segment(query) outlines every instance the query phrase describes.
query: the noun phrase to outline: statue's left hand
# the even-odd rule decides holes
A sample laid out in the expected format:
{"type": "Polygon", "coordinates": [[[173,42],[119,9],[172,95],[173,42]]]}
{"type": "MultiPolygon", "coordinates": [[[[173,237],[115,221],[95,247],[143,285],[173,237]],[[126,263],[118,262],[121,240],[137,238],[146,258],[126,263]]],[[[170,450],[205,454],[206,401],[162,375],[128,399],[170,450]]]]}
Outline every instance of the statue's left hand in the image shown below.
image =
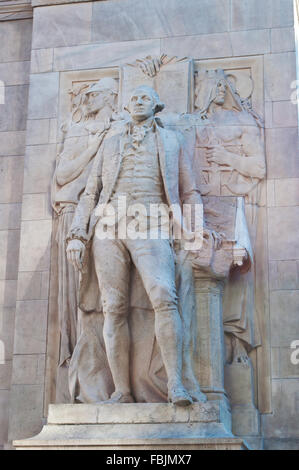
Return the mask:
{"type": "Polygon", "coordinates": [[[213,240],[214,250],[219,250],[221,247],[224,236],[224,234],[216,232],[216,231],[208,229],[209,228],[203,228],[203,238],[204,242],[210,238],[213,240]]]}

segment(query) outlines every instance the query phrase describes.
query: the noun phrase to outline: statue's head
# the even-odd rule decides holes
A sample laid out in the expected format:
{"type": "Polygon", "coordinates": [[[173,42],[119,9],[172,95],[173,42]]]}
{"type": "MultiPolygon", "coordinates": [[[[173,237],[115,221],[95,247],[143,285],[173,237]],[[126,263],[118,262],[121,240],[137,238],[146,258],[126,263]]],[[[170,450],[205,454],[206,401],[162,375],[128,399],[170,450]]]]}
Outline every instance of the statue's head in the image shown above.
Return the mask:
{"type": "Polygon", "coordinates": [[[132,94],[127,109],[130,113],[134,121],[141,122],[160,112],[164,109],[164,105],[161,101],[156,91],[152,88],[148,86],[144,85],[136,88],[132,94]]]}
{"type": "Polygon", "coordinates": [[[118,94],[118,85],[116,80],[112,78],[108,77],[104,77],[94,84],[90,86],[86,92],[85,92],[88,98],[87,105],[87,114],[95,114],[97,113],[106,106],[109,106],[113,111],[115,110],[117,94],[118,94]]]}
{"type": "Polygon", "coordinates": [[[198,112],[203,116],[208,113],[212,104],[231,110],[242,111],[242,105],[241,100],[232,82],[222,69],[215,70],[206,70],[198,74],[197,85],[195,91],[196,98],[195,101],[195,106],[198,112]]]}

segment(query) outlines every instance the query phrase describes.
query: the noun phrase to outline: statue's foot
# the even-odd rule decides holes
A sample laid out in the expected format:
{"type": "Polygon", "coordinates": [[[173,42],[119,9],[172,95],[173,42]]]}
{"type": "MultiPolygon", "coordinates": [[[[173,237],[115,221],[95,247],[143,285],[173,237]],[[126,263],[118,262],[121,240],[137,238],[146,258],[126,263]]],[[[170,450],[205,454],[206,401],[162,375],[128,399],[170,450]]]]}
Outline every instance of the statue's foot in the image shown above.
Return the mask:
{"type": "Polygon", "coordinates": [[[189,390],[189,392],[194,402],[202,403],[206,403],[207,401],[207,396],[199,390],[189,390]]]}
{"type": "Polygon", "coordinates": [[[126,403],[135,403],[135,401],[131,394],[124,394],[121,392],[115,391],[108,400],[102,402],[103,404],[107,404],[126,403]]]}
{"type": "Polygon", "coordinates": [[[185,407],[190,405],[194,402],[193,401],[191,397],[187,391],[183,386],[179,386],[177,387],[173,387],[169,390],[168,397],[169,402],[173,403],[175,405],[185,407]]]}

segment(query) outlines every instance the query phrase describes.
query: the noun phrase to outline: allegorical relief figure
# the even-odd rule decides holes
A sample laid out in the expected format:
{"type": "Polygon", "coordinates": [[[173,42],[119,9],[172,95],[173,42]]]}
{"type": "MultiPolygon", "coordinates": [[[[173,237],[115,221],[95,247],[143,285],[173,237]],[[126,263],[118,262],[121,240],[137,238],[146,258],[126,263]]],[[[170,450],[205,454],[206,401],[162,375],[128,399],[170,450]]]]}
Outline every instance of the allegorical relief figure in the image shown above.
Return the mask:
{"type": "Polygon", "coordinates": [[[52,203],[57,216],[57,223],[56,240],[58,247],[58,312],[60,332],[60,341],[59,362],[57,375],[56,398],[58,402],[69,402],[68,383],[68,366],[79,335],[78,306],[78,295],[79,281],[78,272],[67,262],[65,238],[70,228],[77,205],[85,188],[88,176],[90,172],[93,159],[96,154],[116,110],[118,87],[117,81],[111,78],[103,78],[93,85],[80,84],[71,91],[71,119],[61,126],[63,137],[57,157],[56,169],[53,177],[52,192],[52,203]]]}
{"type": "Polygon", "coordinates": [[[265,178],[266,169],[263,139],[263,131],[258,117],[251,109],[247,102],[242,101],[235,87],[235,77],[229,76],[222,70],[210,70],[199,73],[195,93],[196,141],[196,160],[198,181],[202,195],[209,196],[235,196],[244,198],[245,206],[245,214],[251,245],[248,249],[250,260],[252,264],[251,270],[246,274],[241,275],[239,271],[232,272],[224,293],[223,311],[228,363],[236,362],[249,365],[249,353],[255,348],[261,344],[255,299],[255,265],[254,258],[258,217],[258,209],[261,193],[261,181],[265,178]]]}

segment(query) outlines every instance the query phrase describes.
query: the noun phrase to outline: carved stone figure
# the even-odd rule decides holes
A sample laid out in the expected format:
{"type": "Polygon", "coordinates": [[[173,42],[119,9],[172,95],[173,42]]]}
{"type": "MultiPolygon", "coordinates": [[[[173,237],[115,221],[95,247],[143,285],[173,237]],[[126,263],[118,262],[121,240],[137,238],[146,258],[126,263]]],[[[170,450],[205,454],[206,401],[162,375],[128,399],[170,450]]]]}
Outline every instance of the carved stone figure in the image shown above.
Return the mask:
{"type": "MultiPolygon", "coordinates": [[[[115,389],[108,402],[134,402],[130,381],[130,341],[128,313],[132,267],[136,268],[154,312],[155,335],[160,349],[168,380],[168,399],[175,404],[185,406],[192,403],[192,397],[182,382],[183,330],[178,305],[174,252],[169,237],[152,240],[146,224],[146,239],[136,239],[116,237],[110,239],[102,236],[107,220],[98,213],[109,203],[114,209],[118,217],[117,229],[119,233],[121,221],[118,202],[120,197],[126,197],[127,205],[139,203],[148,208],[150,204],[182,205],[187,204],[201,204],[201,198],[194,182],[192,173],[178,133],[164,129],[155,114],[164,108],[155,90],[146,86],[141,86],[135,90],[130,100],[129,109],[131,120],[113,126],[105,138],[95,159],[84,193],[80,199],[68,238],[67,252],[69,261],[78,269],[82,270],[81,297],[80,305],[86,312],[103,311],[103,333],[108,361],[115,389]],[[101,299],[91,286],[90,275],[94,263],[101,299]]],[[[198,389],[196,399],[204,402],[207,398],[198,389]]],[[[157,219],[156,224],[162,232],[164,227],[157,219]]]]}
{"type": "Polygon", "coordinates": [[[67,381],[68,377],[68,365],[78,338],[79,331],[77,294],[79,287],[79,281],[78,272],[67,262],[65,239],[71,225],[76,207],[84,190],[94,157],[105,134],[110,125],[110,121],[116,108],[117,82],[113,79],[105,78],[90,86],[83,84],[71,91],[72,101],[72,117],[70,121],[62,126],[63,137],[60,151],[57,157],[56,169],[53,178],[52,195],[53,207],[57,215],[57,224],[56,239],[58,246],[58,311],[60,330],[60,343],[59,364],[57,376],[57,401],[69,402],[67,381]]]}
{"type": "Polygon", "coordinates": [[[254,302],[254,262],[253,255],[256,237],[258,207],[260,196],[260,183],[265,176],[266,170],[262,131],[258,117],[247,104],[243,103],[234,86],[233,78],[226,75],[223,70],[213,70],[200,73],[196,91],[195,109],[200,119],[197,123],[197,149],[198,175],[200,175],[200,187],[202,194],[217,196],[237,196],[245,198],[245,212],[251,245],[248,249],[253,267],[245,276],[238,272],[232,272],[224,293],[224,326],[227,342],[227,359],[229,363],[234,362],[247,364],[250,351],[261,344],[254,302]]]}

